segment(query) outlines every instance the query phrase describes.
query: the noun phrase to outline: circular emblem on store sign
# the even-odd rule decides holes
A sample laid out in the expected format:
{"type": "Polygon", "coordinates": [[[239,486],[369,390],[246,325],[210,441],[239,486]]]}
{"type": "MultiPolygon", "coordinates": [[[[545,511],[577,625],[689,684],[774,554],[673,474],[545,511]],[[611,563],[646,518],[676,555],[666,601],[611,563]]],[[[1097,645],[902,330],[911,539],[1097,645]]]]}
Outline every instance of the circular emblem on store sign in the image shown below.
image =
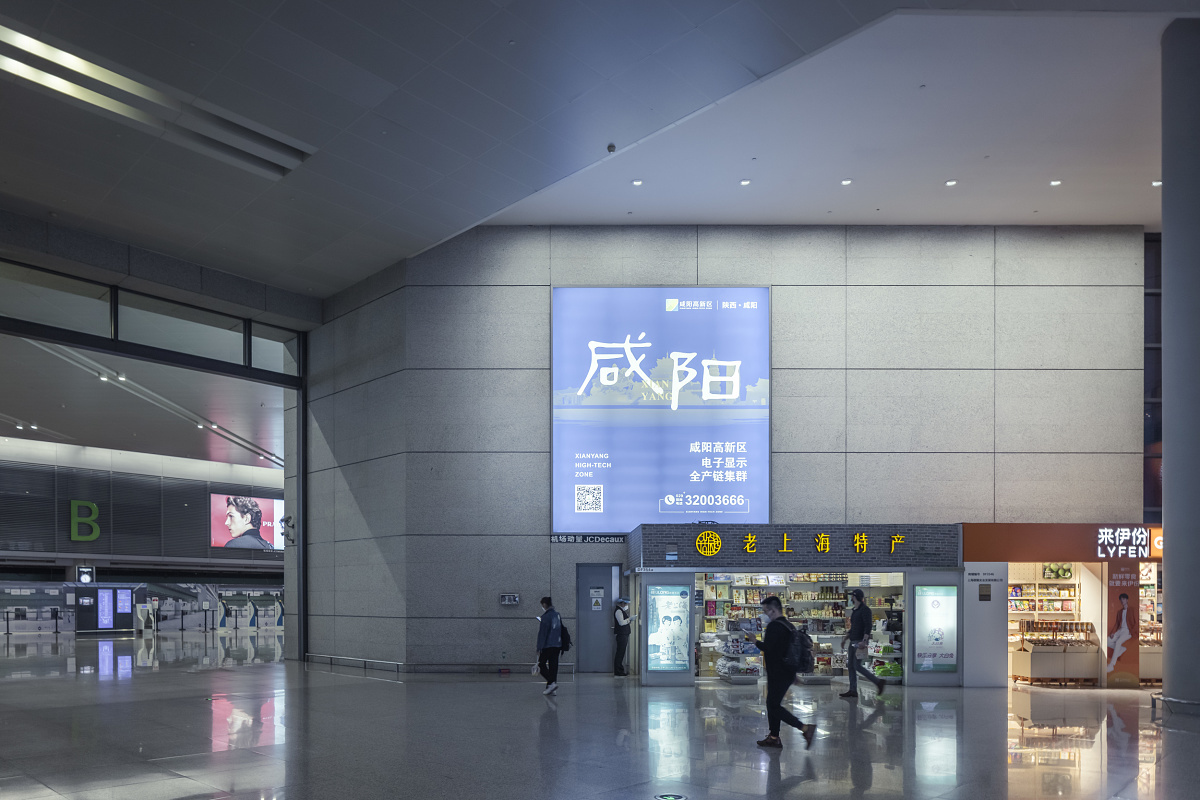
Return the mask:
{"type": "Polygon", "coordinates": [[[721,539],[715,531],[707,530],[700,533],[696,540],[696,547],[698,552],[702,555],[708,557],[716,555],[721,550],[721,539]]]}

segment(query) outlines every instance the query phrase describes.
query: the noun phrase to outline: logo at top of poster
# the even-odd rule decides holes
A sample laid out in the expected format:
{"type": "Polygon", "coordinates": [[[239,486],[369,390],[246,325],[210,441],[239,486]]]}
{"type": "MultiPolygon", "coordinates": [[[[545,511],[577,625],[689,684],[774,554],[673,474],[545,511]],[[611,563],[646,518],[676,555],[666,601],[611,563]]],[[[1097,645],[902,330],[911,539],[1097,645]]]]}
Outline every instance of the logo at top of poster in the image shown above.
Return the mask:
{"type": "MultiPolygon", "coordinates": [[[[930,644],[943,644],[945,637],[944,630],[940,627],[929,629],[927,638],[930,644]]],[[[936,606],[936,600],[935,602],[935,608],[936,606]]]]}
{"type": "Polygon", "coordinates": [[[940,601],[936,600],[931,601],[931,607],[935,609],[940,608],[941,604],[940,601]]]}
{"type": "Polygon", "coordinates": [[[708,557],[714,556],[721,550],[721,539],[715,531],[707,530],[700,533],[696,540],[696,547],[698,552],[702,555],[708,557]]]}

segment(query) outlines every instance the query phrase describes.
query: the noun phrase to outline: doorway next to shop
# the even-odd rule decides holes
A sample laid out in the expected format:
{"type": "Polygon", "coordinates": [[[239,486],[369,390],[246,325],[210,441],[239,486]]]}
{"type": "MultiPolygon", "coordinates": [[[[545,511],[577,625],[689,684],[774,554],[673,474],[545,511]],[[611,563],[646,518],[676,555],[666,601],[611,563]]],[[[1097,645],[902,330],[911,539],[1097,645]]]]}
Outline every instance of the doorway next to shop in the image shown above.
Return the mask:
{"type": "Polygon", "coordinates": [[[619,591],[621,566],[617,564],[576,564],[576,586],[577,630],[573,632],[573,645],[577,672],[612,672],[614,651],[614,602],[619,591]]]}

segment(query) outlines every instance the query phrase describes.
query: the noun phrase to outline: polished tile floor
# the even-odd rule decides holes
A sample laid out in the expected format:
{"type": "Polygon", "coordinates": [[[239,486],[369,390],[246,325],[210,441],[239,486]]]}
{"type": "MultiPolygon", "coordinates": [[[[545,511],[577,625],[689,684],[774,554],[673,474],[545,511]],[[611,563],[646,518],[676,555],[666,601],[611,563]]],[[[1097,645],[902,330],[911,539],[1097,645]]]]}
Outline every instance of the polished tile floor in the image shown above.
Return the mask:
{"type": "Polygon", "coordinates": [[[763,751],[753,743],[766,732],[761,695],[754,687],[643,688],[633,680],[583,674],[565,683],[552,700],[527,676],[394,676],[276,662],[278,641],[225,640],[190,633],[149,643],[24,637],[4,644],[0,659],[0,799],[65,797],[80,800],[376,798],[485,798],[489,800],[648,800],[666,793],[699,800],[766,798],[1189,798],[1200,797],[1200,727],[1181,717],[1163,719],[1151,708],[1149,692],[1054,689],[975,690],[894,688],[850,704],[829,687],[795,688],[788,697],[796,714],[819,724],[819,738],[809,752],[788,728],[783,751],[763,751]]]}

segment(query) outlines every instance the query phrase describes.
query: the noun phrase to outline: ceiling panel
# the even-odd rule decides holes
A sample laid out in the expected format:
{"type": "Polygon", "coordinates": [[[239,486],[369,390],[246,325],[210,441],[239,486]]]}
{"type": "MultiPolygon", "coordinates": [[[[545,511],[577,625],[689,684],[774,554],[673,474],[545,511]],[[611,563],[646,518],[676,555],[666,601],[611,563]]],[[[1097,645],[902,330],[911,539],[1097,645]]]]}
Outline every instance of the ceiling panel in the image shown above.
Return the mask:
{"type": "Polygon", "coordinates": [[[334,94],[362,107],[373,107],[393,93],[397,87],[384,79],[274,23],[265,23],[249,41],[247,47],[254,53],[334,94]]]}
{"type": "Polygon", "coordinates": [[[530,124],[528,119],[437,68],[431,67],[424,70],[407,83],[403,88],[423,101],[440,107],[447,113],[469,125],[488,132],[504,140],[526,129],[530,124]]]}
{"type": "Polygon", "coordinates": [[[422,69],[426,61],[379,35],[368,26],[337,13],[334,9],[315,0],[288,0],[270,19],[284,27],[392,83],[399,86],[422,69]]]}
{"type": "Polygon", "coordinates": [[[443,110],[420,99],[406,91],[402,90],[395,93],[375,109],[375,113],[386,119],[403,124],[414,132],[454,150],[470,158],[477,158],[497,145],[500,141],[495,136],[459,120],[443,110]]]}
{"type": "MultiPolygon", "coordinates": [[[[0,420],[0,435],[85,446],[267,467],[270,463],[211,432],[121,388],[118,381],[102,382],[93,374],[21,339],[0,335],[0,363],[23,379],[9,384],[0,400],[0,413],[26,423],[23,432],[0,420]],[[62,435],[58,437],[28,428],[31,422],[62,435]]],[[[83,353],[86,358],[96,361],[157,395],[233,432],[274,453],[283,455],[285,390],[233,379],[117,357],[83,353]]]]}
{"type": "Polygon", "coordinates": [[[495,3],[490,0],[441,0],[435,3],[424,3],[420,5],[427,14],[461,36],[468,35],[482,25],[485,21],[498,12],[500,3],[495,3]]]}
{"type": "Polygon", "coordinates": [[[679,40],[666,47],[655,56],[666,68],[704,94],[709,101],[715,101],[753,82],[756,78],[745,66],[732,57],[717,51],[710,39],[699,31],[691,31],[679,40]]]}
{"type": "MultiPolygon", "coordinates": [[[[70,45],[71,52],[88,51],[106,61],[105,66],[120,66],[122,71],[131,70],[150,79],[194,95],[199,93],[212,77],[213,72],[180,52],[145,39],[109,20],[107,15],[95,15],[60,2],[56,4],[43,29],[49,36],[59,38],[70,45]]],[[[185,42],[181,46],[191,50],[185,42]]]]}
{"type": "Polygon", "coordinates": [[[472,43],[463,41],[433,63],[437,67],[487,96],[531,121],[540,120],[567,102],[564,97],[556,94],[540,83],[500,61],[472,43]]]}
{"type": "Polygon", "coordinates": [[[528,24],[515,15],[506,11],[493,16],[470,36],[470,41],[492,56],[535,80],[568,101],[601,84],[605,77],[550,40],[542,37],[528,24]]]}
{"type": "Polygon", "coordinates": [[[596,12],[581,0],[516,0],[508,6],[508,11],[519,17],[546,38],[559,43],[575,57],[605,77],[611,77],[650,53],[646,48],[636,43],[626,35],[627,31],[618,20],[600,10],[596,12]]]}
{"type": "Polygon", "coordinates": [[[420,59],[427,62],[432,62],[443,54],[463,37],[427,14],[414,4],[394,0],[386,3],[380,3],[376,0],[337,0],[328,4],[342,14],[420,59]]]}
{"type": "Polygon", "coordinates": [[[401,124],[368,112],[348,128],[348,132],[425,167],[434,173],[444,175],[459,169],[469,161],[468,157],[432,139],[417,133],[401,124]]]}
{"type": "Polygon", "coordinates": [[[699,29],[717,44],[721,50],[743,64],[757,76],[762,77],[788,64],[804,55],[804,51],[758,8],[749,2],[743,2],[714,17],[699,29]]]}
{"type": "Polygon", "coordinates": [[[756,5],[765,13],[795,42],[806,52],[811,52],[855,31],[859,26],[856,20],[839,2],[825,2],[800,5],[788,0],[755,0],[756,5]]]}
{"type": "MultiPolygon", "coordinates": [[[[145,0],[10,2],[0,12],[43,27],[26,30],[80,55],[184,97],[198,93],[205,108],[317,151],[282,180],[270,181],[12,83],[0,81],[0,207],[36,214],[57,213],[57,221],[277,285],[345,288],[380,263],[401,260],[500,211],[497,222],[631,222],[693,223],[794,222],[949,222],[970,211],[974,218],[1023,220],[1034,212],[1015,177],[1043,162],[1070,165],[1075,174],[1109,179],[1154,169],[1159,120],[1142,116],[1145,97],[1157,95],[1157,38],[1169,15],[1017,15],[1010,0],[963,0],[956,6],[1006,14],[905,14],[859,28],[900,3],[882,0],[739,0],[215,0],[211,3],[167,4],[145,0]],[[959,170],[989,179],[968,203],[965,178],[955,199],[909,186],[920,175],[959,170]],[[853,189],[830,195],[825,183],[853,170],[853,189]],[[751,175],[754,188],[730,195],[729,183],[751,175]],[[987,142],[994,154],[985,169],[972,162],[987,142]],[[629,193],[634,176],[648,181],[639,194],[629,193]]],[[[1039,220],[1106,221],[1158,223],[1157,206],[1129,188],[1110,186],[1049,209],[1038,208],[1039,220]]],[[[1110,11],[1196,7],[1200,0],[1108,0],[1110,11]]],[[[1022,6],[1054,12],[1092,7],[1086,0],[1022,0],[1022,6]]]]}

